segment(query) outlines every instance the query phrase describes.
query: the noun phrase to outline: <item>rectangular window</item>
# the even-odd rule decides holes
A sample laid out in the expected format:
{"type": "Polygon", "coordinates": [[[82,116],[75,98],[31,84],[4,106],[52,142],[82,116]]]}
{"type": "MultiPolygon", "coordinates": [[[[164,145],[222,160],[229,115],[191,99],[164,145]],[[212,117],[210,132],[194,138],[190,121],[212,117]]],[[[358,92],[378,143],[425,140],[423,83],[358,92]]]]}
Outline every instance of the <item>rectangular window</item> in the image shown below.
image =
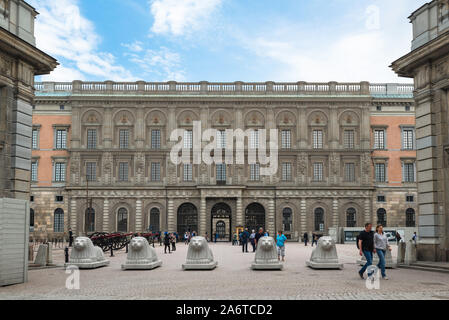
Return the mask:
{"type": "Polygon", "coordinates": [[[282,130],[281,135],[281,143],[282,149],[291,149],[291,131],[289,130],[282,130]]]}
{"type": "Polygon", "coordinates": [[[65,163],[55,163],[55,181],[58,182],[63,182],[65,181],[66,165],[65,163]]]}
{"type": "Polygon", "coordinates": [[[250,133],[250,148],[255,149],[259,148],[259,131],[257,130],[252,130],[250,133]]]}
{"type": "Polygon", "coordinates": [[[119,148],[122,149],[128,149],[129,145],[129,130],[125,129],[121,129],[120,131],[119,129],[119,148]]]}
{"type": "Polygon", "coordinates": [[[322,149],[323,147],[323,131],[321,130],[313,130],[313,148],[316,149],[322,149]]]}
{"type": "Polygon", "coordinates": [[[355,164],[353,163],[346,163],[345,166],[345,181],[348,182],[354,182],[355,180],[355,164]]]}
{"type": "Polygon", "coordinates": [[[161,166],[159,162],[155,162],[151,163],[151,180],[154,181],[160,181],[161,179],[161,166]]]}
{"type": "Polygon", "coordinates": [[[226,147],[226,131],[224,130],[217,130],[217,148],[221,149],[225,149],[226,147]]]}
{"type": "Polygon", "coordinates": [[[160,149],[161,147],[161,132],[158,128],[157,130],[152,130],[151,133],[151,148],[154,149],[160,149]]]}
{"type": "Polygon", "coordinates": [[[184,170],[184,181],[192,181],[193,179],[192,168],[192,164],[184,164],[183,168],[184,170]]]}
{"type": "Polygon", "coordinates": [[[375,130],[374,133],[374,149],[379,150],[387,149],[385,147],[385,130],[375,130]]]}
{"type": "Polygon", "coordinates": [[[414,130],[412,129],[405,129],[402,131],[403,141],[403,149],[406,150],[413,150],[414,148],[414,130]]]}
{"type": "Polygon", "coordinates": [[[38,163],[36,162],[32,162],[31,167],[31,181],[33,182],[37,182],[38,176],[38,163]]]}
{"type": "Polygon", "coordinates": [[[55,196],[55,202],[64,202],[64,196],[60,196],[59,195],[55,196]]]}
{"type": "Polygon", "coordinates": [[[185,130],[184,133],[184,148],[187,149],[192,149],[193,147],[193,131],[191,130],[185,130]]]}
{"type": "Polygon", "coordinates": [[[414,196],[406,196],[406,202],[414,202],[414,196]]]}
{"type": "Polygon", "coordinates": [[[96,181],[96,163],[94,162],[87,162],[86,165],[86,177],[88,181],[96,181]]]}
{"type": "Polygon", "coordinates": [[[377,202],[386,202],[386,199],[384,195],[381,195],[377,196],[377,202]]]}
{"type": "Polygon", "coordinates": [[[55,148],[58,149],[66,149],[67,130],[63,129],[60,129],[56,130],[56,144],[55,148]]]}
{"type": "Polygon", "coordinates": [[[33,129],[32,132],[32,149],[38,149],[38,135],[39,131],[37,129],[33,129]]]}
{"type": "Polygon", "coordinates": [[[259,181],[260,179],[260,164],[256,163],[257,164],[250,164],[250,180],[253,181],[259,181]]]}
{"type": "Polygon", "coordinates": [[[355,143],[355,134],[354,130],[345,130],[344,133],[344,148],[347,149],[354,149],[355,143]]]}
{"type": "Polygon", "coordinates": [[[415,164],[413,163],[404,163],[403,166],[403,181],[407,183],[410,183],[415,182],[415,164]]]}
{"type": "Polygon", "coordinates": [[[323,181],[323,163],[314,163],[313,166],[313,180],[317,182],[319,182],[323,181]]]}
{"type": "Polygon", "coordinates": [[[291,181],[292,179],[292,167],[291,163],[282,163],[282,181],[291,181]]]}
{"type": "Polygon", "coordinates": [[[375,176],[376,182],[386,182],[386,167],[384,163],[376,163],[375,166],[375,176]]]}
{"type": "Polygon", "coordinates": [[[87,149],[96,149],[97,147],[97,130],[95,129],[88,129],[87,132],[87,149]]]}
{"type": "Polygon", "coordinates": [[[226,164],[222,163],[220,164],[216,164],[216,170],[217,182],[226,182],[226,164]]]}
{"type": "Polygon", "coordinates": [[[119,181],[123,182],[128,181],[128,168],[129,170],[128,162],[120,162],[119,165],[119,181]]]}

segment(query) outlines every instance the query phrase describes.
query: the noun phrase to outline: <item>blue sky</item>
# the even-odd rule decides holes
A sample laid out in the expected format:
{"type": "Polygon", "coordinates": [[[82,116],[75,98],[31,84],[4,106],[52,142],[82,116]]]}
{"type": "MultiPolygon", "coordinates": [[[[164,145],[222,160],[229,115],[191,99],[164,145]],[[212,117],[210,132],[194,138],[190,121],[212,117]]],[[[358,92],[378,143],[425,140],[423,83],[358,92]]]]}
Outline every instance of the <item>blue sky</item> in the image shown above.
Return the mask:
{"type": "Polygon", "coordinates": [[[389,67],[390,63],[409,51],[412,34],[412,29],[407,16],[427,1],[420,0],[192,0],[28,0],[40,14],[36,21],[36,35],[38,47],[58,59],[61,65],[51,75],[41,78],[46,81],[71,81],[76,79],[98,81],[110,80],[119,81],[202,81],[221,82],[244,81],[277,81],[281,82],[304,81],[335,81],[410,82],[410,80],[396,77],[389,67]]]}

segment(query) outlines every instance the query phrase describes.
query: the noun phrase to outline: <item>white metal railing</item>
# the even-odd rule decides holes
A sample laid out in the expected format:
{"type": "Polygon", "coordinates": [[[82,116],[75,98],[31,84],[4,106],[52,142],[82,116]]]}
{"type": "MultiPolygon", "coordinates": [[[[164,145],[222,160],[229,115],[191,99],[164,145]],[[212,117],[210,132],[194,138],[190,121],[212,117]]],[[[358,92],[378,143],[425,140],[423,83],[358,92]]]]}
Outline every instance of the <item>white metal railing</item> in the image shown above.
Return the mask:
{"type": "Polygon", "coordinates": [[[110,81],[102,82],[87,82],[76,81],[72,82],[41,82],[35,83],[35,90],[38,92],[45,92],[49,93],[53,92],[84,93],[126,93],[151,94],[166,93],[173,94],[234,94],[281,94],[285,95],[304,94],[317,95],[327,93],[341,95],[347,94],[354,95],[411,95],[414,90],[413,84],[371,84],[366,82],[356,83],[339,83],[335,82],[323,83],[309,83],[305,82],[289,83],[276,83],[272,82],[260,83],[245,83],[241,82],[229,83],[211,83],[207,82],[189,83],[167,82],[114,82],[110,81]]]}

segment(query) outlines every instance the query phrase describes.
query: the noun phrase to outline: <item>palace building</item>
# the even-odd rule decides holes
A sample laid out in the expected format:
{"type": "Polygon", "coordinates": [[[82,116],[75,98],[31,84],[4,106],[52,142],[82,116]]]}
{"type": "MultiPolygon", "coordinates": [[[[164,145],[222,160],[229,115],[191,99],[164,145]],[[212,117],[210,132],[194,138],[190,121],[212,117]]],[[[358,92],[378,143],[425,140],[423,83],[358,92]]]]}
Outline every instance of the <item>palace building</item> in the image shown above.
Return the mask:
{"type": "Polygon", "coordinates": [[[74,81],[70,83],[37,83],[33,120],[33,147],[31,205],[34,215],[33,230],[36,237],[62,237],[69,227],[78,235],[99,231],[110,232],[175,231],[181,234],[188,230],[211,236],[217,232],[221,240],[229,240],[237,227],[265,228],[272,234],[282,229],[290,240],[299,240],[305,232],[339,234],[342,228],[362,227],[366,222],[381,223],[391,228],[414,228],[418,216],[416,174],[416,154],[413,85],[403,84],[338,83],[273,83],[208,83],[146,83],[88,82],[74,81]],[[279,152],[278,173],[272,176],[262,176],[260,164],[173,164],[170,160],[171,147],[170,134],[175,129],[184,129],[184,146],[192,149],[193,121],[201,121],[203,131],[210,128],[217,129],[218,144],[226,145],[226,129],[255,130],[248,138],[248,145],[259,146],[261,129],[278,129],[279,152]]]}

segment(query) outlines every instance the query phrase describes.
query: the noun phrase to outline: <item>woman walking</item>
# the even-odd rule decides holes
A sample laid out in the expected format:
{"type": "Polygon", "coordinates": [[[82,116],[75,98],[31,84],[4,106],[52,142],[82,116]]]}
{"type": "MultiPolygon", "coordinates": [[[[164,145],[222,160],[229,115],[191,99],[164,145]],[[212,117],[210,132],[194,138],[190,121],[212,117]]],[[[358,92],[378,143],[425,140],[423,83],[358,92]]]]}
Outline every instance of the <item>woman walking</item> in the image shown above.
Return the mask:
{"type": "Polygon", "coordinates": [[[391,250],[391,248],[388,243],[388,239],[386,235],[384,234],[382,225],[378,225],[376,228],[376,232],[374,235],[374,241],[375,253],[376,251],[379,258],[379,264],[376,266],[381,269],[381,273],[382,277],[384,280],[388,280],[385,269],[386,265],[386,260],[385,258],[386,254],[386,250],[392,251],[391,250]]]}

